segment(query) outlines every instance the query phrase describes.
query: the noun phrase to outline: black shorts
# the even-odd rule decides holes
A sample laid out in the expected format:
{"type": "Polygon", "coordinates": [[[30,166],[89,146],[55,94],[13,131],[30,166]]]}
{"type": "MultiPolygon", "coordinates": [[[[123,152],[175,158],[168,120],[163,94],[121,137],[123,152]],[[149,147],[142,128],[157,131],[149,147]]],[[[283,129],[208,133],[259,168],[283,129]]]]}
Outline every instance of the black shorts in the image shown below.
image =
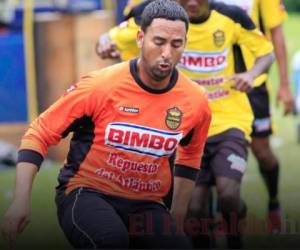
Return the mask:
{"type": "Polygon", "coordinates": [[[246,170],[247,163],[248,149],[249,144],[245,137],[243,132],[237,129],[231,129],[224,132],[214,136],[209,137],[206,142],[202,159],[201,167],[197,178],[196,185],[211,185],[215,184],[215,178],[223,176],[229,178],[238,180],[240,182],[246,170]]]}
{"type": "Polygon", "coordinates": [[[272,125],[270,111],[270,105],[269,100],[270,102],[269,94],[267,88],[266,83],[261,84],[263,85],[253,88],[248,94],[248,96],[253,112],[254,116],[254,120],[252,126],[252,132],[251,136],[254,137],[264,137],[268,136],[272,134],[272,125]]]}
{"type": "Polygon", "coordinates": [[[60,195],[56,197],[57,209],[59,223],[68,240],[74,248],[104,248],[108,249],[117,248],[121,249],[128,248],[150,248],[154,249],[161,248],[172,249],[176,248],[185,249],[192,249],[191,241],[182,233],[176,230],[176,224],[165,206],[156,202],[132,200],[103,194],[95,190],[86,188],[80,188],[72,191],[69,195],[64,197],[60,195]]]}

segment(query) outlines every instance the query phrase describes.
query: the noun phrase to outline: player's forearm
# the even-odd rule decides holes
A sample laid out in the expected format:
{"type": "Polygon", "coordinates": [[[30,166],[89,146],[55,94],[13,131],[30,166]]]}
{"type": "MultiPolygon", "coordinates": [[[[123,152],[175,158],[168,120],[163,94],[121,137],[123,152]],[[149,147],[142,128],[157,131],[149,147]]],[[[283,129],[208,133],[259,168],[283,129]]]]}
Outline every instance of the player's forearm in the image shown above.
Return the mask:
{"type": "Polygon", "coordinates": [[[189,202],[194,188],[194,184],[195,182],[193,180],[182,177],[179,177],[175,176],[174,179],[174,190],[173,194],[172,207],[171,211],[174,216],[178,216],[183,218],[186,214],[189,202]]]}
{"type": "Polygon", "coordinates": [[[289,85],[288,72],[287,51],[283,31],[282,25],[279,25],[272,29],[271,30],[271,34],[276,60],[278,67],[279,76],[281,85],[289,85]]]}
{"type": "Polygon", "coordinates": [[[37,166],[31,163],[23,162],[19,163],[18,163],[16,171],[16,181],[15,186],[14,201],[19,202],[25,203],[29,203],[31,194],[32,186],[34,178],[38,170],[37,166]]]}
{"type": "Polygon", "coordinates": [[[261,75],[262,74],[267,72],[272,64],[274,60],[274,53],[270,53],[263,56],[257,58],[253,67],[248,71],[252,76],[254,79],[261,75]]]}

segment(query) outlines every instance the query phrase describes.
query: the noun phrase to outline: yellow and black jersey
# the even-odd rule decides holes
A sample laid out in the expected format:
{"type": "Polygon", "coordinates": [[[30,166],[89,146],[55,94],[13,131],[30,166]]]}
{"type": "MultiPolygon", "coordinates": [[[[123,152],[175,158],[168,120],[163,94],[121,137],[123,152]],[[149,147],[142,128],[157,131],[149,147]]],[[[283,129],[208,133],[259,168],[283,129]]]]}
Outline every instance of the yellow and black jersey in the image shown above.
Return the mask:
{"type": "MultiPolygon", "coordinates": [[[[216,2],[221,2],[226,4],[231,5],[237,6],[244,10],[251,18],[255,24],[266,37],[271,40],[270,30],[275,27],[283,23],[287,17],[287,13],[283,4],[282,0],[213,0],[216,2]]],[[[247,68],[251,67],[255,60],[248,49],[242,46],[243,58],[247,68]]],[[[265,74],[256,79],[256,84],[259,85],[267,80],[267,74],[265,74]]]]}
{"type": "Polygon", "coordinates": [[[237,128],[244,132],[247,138],[249,138],[253,116],[251,108],[246,94],[232,89],[230,87],[232,83],[226,80],[236,72],[245,71],[239,60],[235,60],[236,53],[235,53],[237,46],[245,46],[250,52],[254,59],[272,52],[272,46],[262,34],[255,26],[249,17],[239,8],[232,6],[230,7],[224,4],[212,4],[210,17],[205,21],[201,23],[191,23],[188,34],[188,42],[178,67],[183,73],[207,89],[212,111],[212,121],[208,136],[216,135],[230,128],[237,128]]]}
{"type": "Polygon", "coordinates": [[[247,13],[252,19],[256,25],[261,31],[269,36],[269,31],[273,28],[283,23],[283,22],[287,17],[287,13],[284,5],[282,0],[214,0],[222,3],[238,6],[247,12],[247,13]]]}
{"type": "Polygon", "coordinates": [[[126,16],[130,13],[133,8],[143,2],[145,0],[128,0],[126,5],[123,11],[123,15],[126,16]]]}
{"type": "Polygon", "coordinates": [[[139,29],[139,25],[136,22],[135,18],[131,17],[117,26],[109,30],[108,34],[111,39],[111,40],[115,42],[117,47],[120,52],[121,59],[122,61],[126,61],[134,58],[139,56],[139,49],[137,46],[136,39],[137,33],[139,29]]]}
{"type": "MultiPolygon", "coordinates": [[[[211,3],[211,13],[208,19],[200,23],[190,23],[186,48],[180,61],[177,66],[184,74],[207,89],[207,93],[210,100],[210,105],[213,114],[211,126],[209,132],[209,136],[217,134],[231,128],[237,128],[243,131],[248,139],[250,138],[251,127],[253,116],[246,94],[230,89],[232,83],[226,80],[235,73],[246,71],[246,66],[250,68],[252,65],[243,65],[243,60],[240,60],[241,54],[239,49],[240,45],[248,49],[252,58],[252,64],[256,58],[272,52],[272,45],[258,29],[244,11],[235,6],[230,6],[219,3],[211,3]]],[[[136,47],[136,33],[139,29],[138,25],[129,27],[118,28],[118,33],[127,38],[122,40],[120,36],[111,36],[121,50],[126,46],[126,52],[128,48],[136,47]],[[125,46],[125,42],[130,45],[125,46]]],[[[137,54],[139,50],[135,50],[137,54]]]]}

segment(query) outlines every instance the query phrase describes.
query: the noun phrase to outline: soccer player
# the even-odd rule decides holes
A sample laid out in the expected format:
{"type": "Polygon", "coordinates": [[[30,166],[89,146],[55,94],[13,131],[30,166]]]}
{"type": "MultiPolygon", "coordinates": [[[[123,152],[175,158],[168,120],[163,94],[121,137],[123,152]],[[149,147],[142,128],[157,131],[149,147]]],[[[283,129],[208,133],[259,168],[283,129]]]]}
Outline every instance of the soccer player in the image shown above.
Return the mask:
{"type": "Polygon", "coordinates": [[[32,123],[22,140],[17,168],[16,187],[13,202],[6,213],[1,231],[11,244],[15,242],[17,234],[23,231],[29,220],[31,187],[36,174],[49,146],[55,144],[70,131],[74,132],[66,162],[59,175],[59,184],[57,188],[56,201],[60,226],[74,248],[171,248],[189,249],[192,245],[182,232],[182,224],[198,171],[210,121],[210,109],[203,89],[176,70],[175,66],[180,59],[186,43],[186,36],[189,24],[187,15],[183,8],[174,1],[166,0],[155,0],[145,8],[142,18],[141,28],[137,36],[137,44],[141,51],[140,58],[112,66],[92,73],[84,77],[62,97],[32,123]],[[176,148],[173,206],[169,213],[161,199],[168,191],[172,180],[169,161],[176,148]],[[174,217],[178,223],[176,228],[174,217]]]}
{"type": "MultiPolygon", "coordinates": [[[[270,136],[272,133],[272,126],[269,98],[269,90],[265,81],[261,86],[254,88],[248,95],[254,113],[255,119],[253,123],[253,127],[251,148],[258,162],[259,168],[266,184],[269,196],[268,211],[268,217],[271,223],[271,230],[274,232],[280,232],[283,226],[282,214],[278,197],[279,162],[272,149],[270,143],[270,136]]],[[[281,101],[284,105],[284,115],[293,111],[294,105],[294,101],[289,84],[287,60],[287,53],[283,30],[283,22],[287,16],[283,3],[279,0],[253,0],[249,1],[237,0],[218,0],[218,1],[239,6],[244,9],[263,33],[272,41],[278,66],[279,80],[279,88],[277,94],[277,101],[281,101]]],[[[246,58],[247,60],[247,53],[245,53],[246,58]]]]}
{"type": "MultiPolygon", "coordinates": [[[[272,46],[256,28],[252,21],[243,11],[236,7],[229,7],[223,4],[213,4],[209,5],[208,0],[182,0],[178,2],[187,10],[190,20],[187,45],[178,66],[182,72],[195,81],[206,88],[212,112],[212,121],[209,131],[209,136],[205,146],[204,155],[197,183],[190,206],[190,216],[208,218],[206,208],[209,191],[212,184],[216,184],[220,207],[224,218],[233,229],[236,225],[229,222],[231,212],[241,219],[245,216],[246,207],[240,198],[240,184],[247,165],[247,148],[250,138],[253,115],[246,93],[253,87],[255,79],[268,69],[273,59],[272,46]],[[240,46],[247,47],[256,62],[247,69],[237,59],[242,56],[240,46]]],[[[109,36],[121,53],[124,44],[134,40],[129,36],[134,34],[128,21],[109,31],[109,36]]],[[[228,235],[228,248],[241,247],[241,235],[228,235]]],[[[204,241],[198,236],[194,238],[195,247],[209,247],[208,240],[204,241]]]]}

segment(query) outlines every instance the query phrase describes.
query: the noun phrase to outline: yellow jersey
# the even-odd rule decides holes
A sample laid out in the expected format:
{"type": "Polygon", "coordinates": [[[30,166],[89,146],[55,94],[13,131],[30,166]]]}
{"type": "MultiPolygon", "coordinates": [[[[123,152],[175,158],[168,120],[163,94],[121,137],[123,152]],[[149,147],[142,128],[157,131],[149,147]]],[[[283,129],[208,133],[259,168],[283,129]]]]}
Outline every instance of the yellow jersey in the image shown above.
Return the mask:
{"type": "MultiPolygon", "coordinates": [[[[283,4],[282,0],[215,0],[215,2],[221,2],[230,5],[234,5],[239,7],[246,11],[253,21],[258,28],[266,35],[269,40],[271,40],[270,30],[275,27],[283,23],[287,17],[287,13],[283,4]]],[[[253,58],[250,52],[246,48],[242,47],[243,55],[245,62],[247,68],[254,64],[255,58],[253,58]]],[[[267,80],[267,76],[268,75],[264,74],[256,79],[256,86],[259,85],[267,80]]]]}
{"type": "MultiPolygon", "coordinates": [[[[177,66],[185,75],[206,88],[212,112],[212,120],[208,136],[216,135],[230,128],[237,128],[245,133],[246,138],[250,140],[251,126],[253,119],[252,111],[246,94],[232,89],[230,87],[232,83],[226,80],[236,72],[239,61],[235,59],[234,49],[241,45],[245,47],[251,52],[253,59],[270,53],[273,49],[272,45],[255,26],[249,17],[239,8],[218,3],[211,4],[211,13],[208,19],[201,23],[196,24],[190,23],[186,48],[180,61],[177,66]]],[[[118,28],[119,33],[123,36],[111,36],[121,51],[125,43],[129,44],[130,36],[132,34],[130,46],[126,47],[125,51],[130,50],[138,55],[138,50],[131,50],[136,44],[135,37],[139,26],[135,26],[136,30],[133,32],[134,27],[129,19],[127,27],[123,26],[118,28]],[[124,40],[120,37],[127,37],[124,40]]]]}
{"type": "Polygon", "coordinates": [[[124,16],[127,16],[132,9],[133,8],[137,5],[144,1],[145,0],[128,0],[126,5],[123,11],[124,16]]]}

